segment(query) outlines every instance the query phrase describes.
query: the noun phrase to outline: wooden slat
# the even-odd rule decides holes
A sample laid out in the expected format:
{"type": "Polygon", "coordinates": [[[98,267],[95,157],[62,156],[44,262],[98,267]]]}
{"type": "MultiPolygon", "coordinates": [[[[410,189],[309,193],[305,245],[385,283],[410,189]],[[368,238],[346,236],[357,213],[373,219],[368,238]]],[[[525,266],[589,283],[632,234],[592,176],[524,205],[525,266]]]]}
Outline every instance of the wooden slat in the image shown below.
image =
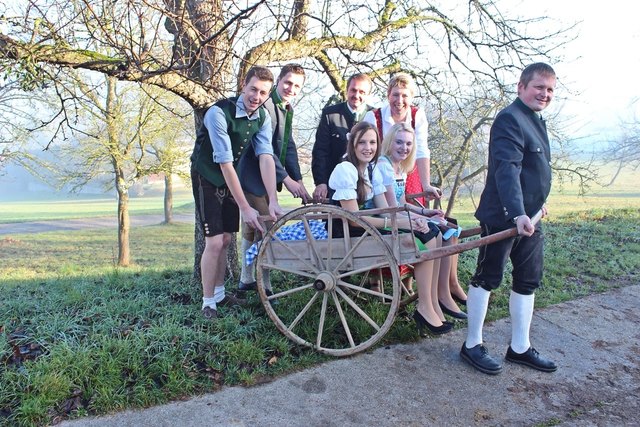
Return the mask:
{"type": "MultiPolygon", "coordinates": [[[[272,241],[270,245],[269,259],[271,264],[284,266],[295,269],[308,270],[308,265],[299,259],[310,260],[312,255],[306,241],[286,241],[282,242],[272,241]]],[[[350,260],[345,263],[345,269],[357,269],[387,261],[386,253],[373,237],[366,237],[364,242],[356,250],[350,260]]],[[[395,242],[392,235],[385,235],[381,237],[391,248],[394,253],[399,253],[401,258],[409,257],[414,259],[416,255],[414,242],[412,236],[408,234],[402,234],[395,242]]],[[[331,249],[331,255],[336,264],[342,260],[348,251],[360,237],[353,237],[347,246],[341,243],[342,239],[334,239],[331,249]]],[[[318,254],[326,260],[328,252],[328,240],[319,240],[314,243],[318,254]]]]}

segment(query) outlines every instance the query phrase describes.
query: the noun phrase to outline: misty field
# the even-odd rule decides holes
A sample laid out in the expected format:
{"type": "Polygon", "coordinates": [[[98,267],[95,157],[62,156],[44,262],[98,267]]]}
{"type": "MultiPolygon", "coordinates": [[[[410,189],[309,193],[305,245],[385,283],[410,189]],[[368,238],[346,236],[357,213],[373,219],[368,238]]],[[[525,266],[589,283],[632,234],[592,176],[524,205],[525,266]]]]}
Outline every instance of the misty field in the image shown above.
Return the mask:
{"type": "MultiPolygon", "coordinates": [[[[24,194],[21,200],[2,200],[0,204],[0,223],[98,217],[103,216],[115,216],[117,207],[115,197],[108,198],[99,196],[69,195],[54,197],[49,194],[39,194],[31,198],[24,194]]],[[[625,169],[612,186],[593,183],[585,194],[580,194],[577,182],[555,180],[548,202],[548,208],[551,215],[560,215],[568,212],[595,209],[640,208],[640,170],[625,169]]],[[[161,189],[157,188],[150,195],[130,198],[130,215],[163,214],[163,201],[161,189]]],[[[479,194],[474,197],[459,197],[452,214],[463,221],[463,225],[470,226],[476,223],[473,215],[479,194]]],[[[177,186],[174,195],[174,214],[193,214],[194,205],[192,193],[189,187],[177,186]]],[[[287,209],[292,209],[301,205],[301,200],[294,198],[284,189],[280,194],[280,204],[287,209]]],[[[616,171],[612,165],[603,165],[599,169],[600,183],[608,183],[616,171]]],[[[304,181],[308,191],[312,192],[314,187],[311,177],[307,176],[304,181]]],[[[445,189],[443,202],[446,203],[447,193],[445,189]]]]}

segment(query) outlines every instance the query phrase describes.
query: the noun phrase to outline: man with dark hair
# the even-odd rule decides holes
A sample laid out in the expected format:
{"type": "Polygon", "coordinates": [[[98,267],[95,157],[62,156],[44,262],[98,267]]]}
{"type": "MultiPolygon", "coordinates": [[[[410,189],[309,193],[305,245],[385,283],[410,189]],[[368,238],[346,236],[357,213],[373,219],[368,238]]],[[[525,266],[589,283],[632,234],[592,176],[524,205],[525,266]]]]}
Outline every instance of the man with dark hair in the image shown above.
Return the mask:
{"type": "Polygon", "coordinates": [[[194,196],[205,238],[205,247],[201,261],[201,271],[203,291],[202,313],[206,319],[215,319],[218,315],[217,306],[233,306],[245,302],[225,293],[224,281],[227,257],[226,253],[233,233],[238,231],[240,214],[243,222],[263,232],[256,210],[250,206],[243,192],[236,169],[239,163],[244,160],[249,149],[254,153],[253,167],[260,171],[260,182],[269,197],[268,214],[274,219],[283,212],[278,204],[276,194],[275,170],[271,140],[271,120],[262,107],[269,95],[273,82],[273,74],[266,67],[253,67],[248,71],[240,97],[220,100],[209,108],[204,115],[203,123],[197,134],[196,142],[191,159],[191,173],[194,196]]]}
{"type": "Polygon", "coordinates": [[[533,225],[530,218],[540,211],[546,215],[545,202],[551,186],[550,146],[545,123],[540,114],[552,100],[556,84],[556,73],[548,64],[536,63],[524,68],[518,84],[518,98],[497,115],[490,132],[488,168],[486,183],[475,216],[480,221],[483,237],[516,226],[519,235],[480,248],[475,273],[471,280],[467,299],[468,317],[468,331],[467,338],[460,351],[461,358],[479,371],[489,374],[496,374],[502,371],[502,364],[490,356],[483,345],[482,330],[488,306],[490,292],[498,287],[502,280],[507,260],[511,259],[513,269],[512,276],[513,280],[509,303],[512,328],[511,342],[506,354],[505,360],[546,372],[554,372],[557,368],[555,363],[542,357],[530,344],[529,335],[534,305],[534,291],[539,287],[543,273],[543,236],[541,223],[533,225]]]}
{"type": "Polygon", "coordinates": [[[351,128],[358,122],[362,120],[365,114],[372,108],[366,104],[372,89],[372,82],[369,76],[365,74],[355,74],[347,80],[347,101],[323,108],[316,134],[315,142],[312,152],[312,171],[315,187],[313,198],[319,201],[329,198],[328,180],[334,168],[341,160],[346,151],[347,143],[347,136],[351,128]]]}
{"type": "MultiPolygon", "coordinates": [[[[270,117],[272,128],[272,144],[274,155],[276,180],[279,192],[283,184],[294,197],[301,198],[306,201],[311,198],[303,184],[293,132],[292,124],[294,112],[291,104],[300,91],[305,81],[305,71],[299,64],[287,64],[282,68],[275,87],[272,91],[264,106],[270,117]]],[[[262,215],[268,214],[269,199],[255,167],[254,154],[253,150],[249,149],[247,154],[239,165],[239,174],[245,195],[250,205],[262,215]]],[[[242,227],[241,262],[242,267],[238,290],[243,291],[256,290],[256,283],[254,265],[245,265],[244,255],[251,246],[263,236],[253,227],[245,222],[242,227]]]]}

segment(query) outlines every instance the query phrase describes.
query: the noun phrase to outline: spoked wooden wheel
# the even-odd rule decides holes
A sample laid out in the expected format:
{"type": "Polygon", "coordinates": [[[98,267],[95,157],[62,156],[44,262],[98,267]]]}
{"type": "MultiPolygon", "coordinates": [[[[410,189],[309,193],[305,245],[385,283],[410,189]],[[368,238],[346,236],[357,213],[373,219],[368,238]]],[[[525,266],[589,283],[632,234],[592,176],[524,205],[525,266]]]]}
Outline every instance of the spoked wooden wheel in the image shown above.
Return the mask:
{"type": "Polygon", "coordinates": [[[373,345],[385,335],[392,325],[399,305],[400,295],[398,266],[393,253],[378,231],[356,215],[341,208],[330,205],[314,205],[300,208],[290,212],[278,220],[268,232],[261,245],[256,260],[258,291],[266,311],[279,330],[292,341],[315,349],[320,352],[336,356],[345,356],[357,353],[373,345]],[[386,267],[392,272],[392,286],[386,286],[383,291],[378,292],[365,288],[366,271],[386,267]],[[305,240],[289,241],[282,236],[295,227],[305,240]],[[358,237],[349,237],[348,222],[361,228],[358,237]],[[314,238],[314,229],[327,232],[324,239],[314,238]],[[274,294],[267,296],[266,290],[270,290],[274,294]]]}
{"type": "MultiPolygon", "coordinates": [[[[414,302],[418,299],[418,294],[417,290],[412,289],[415,287],[415,282],[411,290],[407,288],[400,275],[399,285],[400,293],[401,293],[400,298],[399,307],[402,308],[414,302]]],[[[383,272],[379,270],[369,271],[367,279],[370,278],[374,279],[381,284],[383,290],[386,284],[393,280],[389,276],[388,270],[383,272]]]]}

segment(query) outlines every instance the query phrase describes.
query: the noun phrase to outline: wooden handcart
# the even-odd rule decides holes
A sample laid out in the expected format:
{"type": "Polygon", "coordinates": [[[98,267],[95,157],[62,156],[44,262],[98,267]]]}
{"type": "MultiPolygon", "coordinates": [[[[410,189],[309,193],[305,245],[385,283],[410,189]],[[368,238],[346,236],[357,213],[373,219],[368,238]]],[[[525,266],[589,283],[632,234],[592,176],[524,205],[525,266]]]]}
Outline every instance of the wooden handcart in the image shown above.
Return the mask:
{"type": "MultiPolygon", "coordinates": [[[[402,286],[398,265],[441,258],[482,246],[518,234],[515,228],[491,235],[428,251],[419,251],[411,233],[397,230],[398,215],[416,215],[421,208],[408,204],[402,207],[366,210],[354,213],[332,205],[318,204],[305,206],[288,212],[270,227],[260,245],[255,262],[259,295],[268,315],[283,334],[294,342],[332,356],[349,356],[375,345],[390,330],[400,306],[414,300],[402,286]],[[367,288],[366,278],[369,271],[387,268],[391,276],[379,292],[367,288]],[[389,234],[383,234],[360,217],[389,213],[391,228],[389,234]],[[282,231],[293,225],[302,230],[303,240],[283,240],[282,231]],[[315,238],[313,230],[319,228],[317,220],[325,224],[326,238],[315,238]],[[349,225],[361,228],[362,235],[350,238],[349,225]]],[[[461,240],[479,233],[479,229],[462,231],[461,240]]],[[[540,213],[531,220],[539,221],[540,213]]]]}

